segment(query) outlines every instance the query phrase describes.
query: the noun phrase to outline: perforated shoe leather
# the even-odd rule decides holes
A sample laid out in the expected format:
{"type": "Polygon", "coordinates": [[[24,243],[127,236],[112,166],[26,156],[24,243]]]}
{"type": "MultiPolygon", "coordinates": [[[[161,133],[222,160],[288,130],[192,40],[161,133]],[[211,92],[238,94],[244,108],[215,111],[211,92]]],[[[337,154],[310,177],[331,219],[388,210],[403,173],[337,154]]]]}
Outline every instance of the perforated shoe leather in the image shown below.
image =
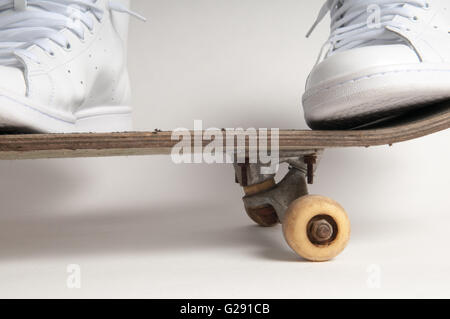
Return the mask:
{"type": "Polygon", "coordinates": [[[131,129],[130,85],[126,63],[127,55],[127,37],[129,16],[135,14],[129,10],[129,1],[87,0],[78,1],[70,0],[0,0],[0,128],[23,128],[39,132],[99,132],[126,131],[131,129]]]}

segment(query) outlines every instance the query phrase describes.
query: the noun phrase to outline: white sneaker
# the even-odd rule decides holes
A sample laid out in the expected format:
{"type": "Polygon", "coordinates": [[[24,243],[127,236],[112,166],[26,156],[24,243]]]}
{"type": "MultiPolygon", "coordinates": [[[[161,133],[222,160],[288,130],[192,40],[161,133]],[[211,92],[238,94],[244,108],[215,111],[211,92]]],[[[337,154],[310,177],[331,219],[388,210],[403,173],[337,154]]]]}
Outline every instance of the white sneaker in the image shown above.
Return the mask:
{"type": "Polygon", "coordinates": [[[114,1],[102,0],[1,0],[0,4],[0,129],[15,128],[41,132],[87,132],[126,131],[131,129],[130,87],[126,63],[126,51],[129,14],[137,15],[128,10],[129,0],[114,1]]]}
{"type": "Polygon", "coordinates": [[[450,98],[450,0],[413,0],[407,1],[385,0],[327,0],[319,16],[310,33],[329,11],[331,12],[331,34],[322,51],[317,63],[309,77],[303,99],[306,120],[311,127],[319,129],[342,128],[351,128],[403,113],[431,103],[450,98]]]}

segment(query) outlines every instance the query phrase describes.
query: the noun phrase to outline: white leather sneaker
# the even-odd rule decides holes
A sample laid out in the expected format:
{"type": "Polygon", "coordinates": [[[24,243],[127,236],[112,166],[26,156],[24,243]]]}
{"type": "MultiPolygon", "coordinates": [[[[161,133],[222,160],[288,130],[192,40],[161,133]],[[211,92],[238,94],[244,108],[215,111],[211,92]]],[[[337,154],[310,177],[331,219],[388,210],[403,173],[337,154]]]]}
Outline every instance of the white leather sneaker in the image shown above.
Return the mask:
{"type": "Polygon", "coordinates": [[[413,0],[407,1],[385,0],[327,0],[310,32],[331,11],[331,33],[307,82],[303,102],[306,120],[311,127],[317,129],[352,128],[382,119],[398,115],[438,101],[450,98],[450,0],[413,0]]]}
{"type": "Polygon", "coordinates": [[[126,64],[126,55],[128,24],[129,14],[138,16],[129,10],[129,0],[113,1],[101,0],[0,0],[0,129],[23,129],[40,132],[101,132],[126,131],[131,129],[130,87],[126,64]]]}

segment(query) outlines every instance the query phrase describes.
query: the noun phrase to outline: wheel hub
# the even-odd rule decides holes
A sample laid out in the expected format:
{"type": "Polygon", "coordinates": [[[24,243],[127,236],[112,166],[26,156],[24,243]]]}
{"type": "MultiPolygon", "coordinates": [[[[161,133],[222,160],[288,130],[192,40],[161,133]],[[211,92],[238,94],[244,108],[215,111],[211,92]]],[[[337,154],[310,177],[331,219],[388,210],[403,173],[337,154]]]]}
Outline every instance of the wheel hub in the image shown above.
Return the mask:
{"type": "Polygon", "coordinates": [[[324,216],[317,216],[310,221],[308,228],[308,236],[311,242],[318,245],[327,245],[335,239],[337,231],[335,227],[333,222],[324,216]]]}

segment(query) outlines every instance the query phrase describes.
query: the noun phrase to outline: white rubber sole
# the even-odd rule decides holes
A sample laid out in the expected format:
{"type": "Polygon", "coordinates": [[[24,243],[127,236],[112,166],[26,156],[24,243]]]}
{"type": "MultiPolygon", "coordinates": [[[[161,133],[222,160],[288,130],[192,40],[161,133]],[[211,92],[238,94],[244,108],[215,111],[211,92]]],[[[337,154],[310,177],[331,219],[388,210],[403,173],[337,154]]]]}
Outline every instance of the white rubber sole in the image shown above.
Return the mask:
{"type": "Polygon", "coordinates": [[[419,65],[402,65],[366,70],[360,73],[347,75],[324,82],[314,88],[308,88],[303,97],[305,116],[308,125],[315,129],[346,129],[353,128],[402,114],[411,110],[423,107],[434,102],[450,99],[450,65],[445,68],[440,65],[431,65],[421,64],[419,65]]]}
{"type": "Polygon", "coordinates": [[[126,106],[101,106],[82,111],[74,115],[70,114],[58,113],[37,105],[32,105],[26,98],[20,99],[12,98],[9,96],[0,94],[0,131],[17,131],[47,133],[69,133],[102,132],[123,132],[132,130],[132,123],[131,108],[126,106]]]}

